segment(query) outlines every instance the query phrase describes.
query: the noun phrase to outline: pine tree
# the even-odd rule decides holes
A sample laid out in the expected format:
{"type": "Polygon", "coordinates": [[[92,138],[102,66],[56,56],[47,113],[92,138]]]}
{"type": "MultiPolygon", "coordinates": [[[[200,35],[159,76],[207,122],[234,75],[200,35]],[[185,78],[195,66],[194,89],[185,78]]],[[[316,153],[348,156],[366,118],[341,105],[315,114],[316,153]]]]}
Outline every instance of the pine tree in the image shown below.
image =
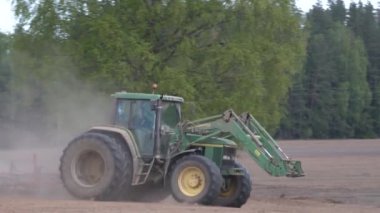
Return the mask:
{"type": "Polygon", "coordinates": [[[346,18],[346,10],[345,5],[343,0],[330,0],[328,1],[329,7],[329,9],[331,13],[331,16],[334,22],[338,22],[342,24],[345,24],[346,18]]]}
{"type": "Polygon", "coordinates": [[[288,108],[289,110],[288,121],[284,121],[280,134],[290,137],[335,138],[358,137],[358,130],[361,126],[364,112],[369,103],[370,97],[370,93],[366,79],[366,72],[367,62],[366,55],[363,43],[359,40],[345,27],[342,12],[343,3],[339,1],[335,2],[330,1],[330,9],[324,10],[321,5],[316,5],[308,14],[308,23],[310,34],[307,50],[307,59],[305,65],[305,71],[302,76],[298,79],[290,95],[288,108]],[[292,134],[285,134],[288,130],[292,134]]]}
{"type": "Polygon", "coordinates": [[[358,129],[358,134],[364,137],[374,137],[374,134],[379,135],[380,133],[380,121],[379,123],[380,115],[380,89],[379,85],[380,79],[380,64],[379,60],[380,54],[380,29],[376,21],[373,7],[369,2],[367,5],[351,3],[349,11],[348,26],[355,34],[357,36],[363,40],[368,58],[368,67],[367,80],[371,90],[372,98],[370,105],[366,108],[366,112],[363,116],[362,125],[358,129]]]}

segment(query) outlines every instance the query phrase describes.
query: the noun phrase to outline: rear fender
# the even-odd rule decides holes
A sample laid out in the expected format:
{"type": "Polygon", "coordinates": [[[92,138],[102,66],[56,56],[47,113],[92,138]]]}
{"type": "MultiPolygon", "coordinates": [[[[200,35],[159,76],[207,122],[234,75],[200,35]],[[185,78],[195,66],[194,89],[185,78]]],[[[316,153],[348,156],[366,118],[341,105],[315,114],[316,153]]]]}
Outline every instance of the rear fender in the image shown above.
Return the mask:
{"type": "Polygon", "coordinates": [[[132,185],[137,185],[134,183],[138,182],[138,176],[135,175],[138,174],[139,166],[139,159],[141,159],[141,156],[139,150],[135,141],[132,133],[127,129],[115,127],[107,126],[95,126],[90,129],[89,132],[98,132],[112,137],[116,137],[122,140],[129,149],[130,153],[132,157],[133,172],[133,176],[132,185]]]}

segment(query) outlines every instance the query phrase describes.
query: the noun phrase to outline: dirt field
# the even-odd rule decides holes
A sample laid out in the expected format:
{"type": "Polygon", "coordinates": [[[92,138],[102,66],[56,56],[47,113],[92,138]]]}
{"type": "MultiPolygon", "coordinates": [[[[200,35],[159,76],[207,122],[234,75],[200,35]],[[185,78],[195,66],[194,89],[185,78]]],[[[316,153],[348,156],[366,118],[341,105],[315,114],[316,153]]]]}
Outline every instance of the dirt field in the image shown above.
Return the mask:
{"type": "Polygon", "coordinates": [[[333,213],[380,212],[380,138],[379,140],[301,141],[281,141],[280,144],[291,157],[302,161],[306,176],[301,178],[271,177],[258,168],[245,154],[240,154],[240,161],[247,166],[254,177],[253,189],[250,201],[240,209],[235,209],[178,204],[170,198],[158,203],[110,202],[78,201],[67,195],[60,185],[57,176],[57,163],[61,152],[54,150],[4,151],[0,152],[0,213],[36,212],[89,212],[93,213],[102,212],[234,212],[322,212],[333,213]],[[19,184],[12,184],[16,179],[19,184]],[[8,179],[11,172],[12,178],[8,179]]]}

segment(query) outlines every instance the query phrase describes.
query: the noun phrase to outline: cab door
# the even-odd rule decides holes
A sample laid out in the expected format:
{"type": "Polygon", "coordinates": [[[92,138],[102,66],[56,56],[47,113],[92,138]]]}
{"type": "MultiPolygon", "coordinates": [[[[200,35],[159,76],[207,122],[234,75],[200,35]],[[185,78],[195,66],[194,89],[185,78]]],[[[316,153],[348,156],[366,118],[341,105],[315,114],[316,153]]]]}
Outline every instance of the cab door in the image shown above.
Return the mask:
{"type": "Polygon", "coordinates": [[[152,109],[150,100],[131,100],[121,99],[117,101],[117,106],[115,124],[121,126],[130,130],[133,134],[136,142],[139,148],[140,154],[145,158],[149,158],[153,157],[154,143],[154,134],[156,114],[152,109]]]}

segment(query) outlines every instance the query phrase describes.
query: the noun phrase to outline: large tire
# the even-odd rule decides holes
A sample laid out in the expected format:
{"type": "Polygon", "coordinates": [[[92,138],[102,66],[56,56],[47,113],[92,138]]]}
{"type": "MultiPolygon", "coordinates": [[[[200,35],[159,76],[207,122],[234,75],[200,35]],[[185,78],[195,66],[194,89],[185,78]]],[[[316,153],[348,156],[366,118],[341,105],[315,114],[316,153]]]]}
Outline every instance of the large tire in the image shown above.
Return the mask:
{"type": "Polygon", "coordinates": [[[220,170],[214,162],[205,157],[197,155],[190,155],[179,159],[173,167],[173,170],[170,177],[170,186],[172,195],[178,202],[193,203],[197,203],[201,204],[208,205],[212,204],[218,196],[223,182],[223,179],[220,173],[220,170]]]}
{"type": "Polygon", "coordinates": [[[119,200],[124,193],[130,189],[132,177],[132,159],[128,147],[115,139],[103,134],[97,133],[85,133],[72,141],[64,151],[61,158],[60,173],[63,184],[69,193],[78,198],[84,199],[107,200],[119,200]]]}
{"type": "Polygon", "coordinates": [[[246,203],[250,196],[252,188],[252,183],[251,178],[246,168],[237,163],[234,163],[235,168],[239,168],[243,170],[243,175],[235,176],[237,175],[224,176],[224,181],[222,189],[217,199],[214,204],[217,205],[222,206],[239,208],[246,203]]]}

